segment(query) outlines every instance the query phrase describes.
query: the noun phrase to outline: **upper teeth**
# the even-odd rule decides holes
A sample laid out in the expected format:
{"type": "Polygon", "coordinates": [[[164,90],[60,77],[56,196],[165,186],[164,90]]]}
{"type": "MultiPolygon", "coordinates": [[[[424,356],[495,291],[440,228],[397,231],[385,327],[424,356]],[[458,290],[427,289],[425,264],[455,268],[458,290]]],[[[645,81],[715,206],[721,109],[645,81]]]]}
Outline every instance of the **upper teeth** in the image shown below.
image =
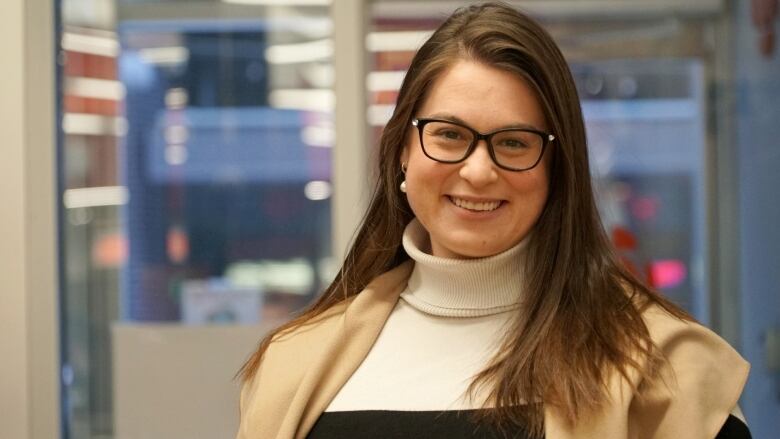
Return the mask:
{"type": "Polygon", "coordinates": [[[502,201],[480,202],[472,202],[467,200],[451,197],[453,203],[459,207],[471,210],[478,211],[491,211],[497,209],[500,205],[502,201]]]}

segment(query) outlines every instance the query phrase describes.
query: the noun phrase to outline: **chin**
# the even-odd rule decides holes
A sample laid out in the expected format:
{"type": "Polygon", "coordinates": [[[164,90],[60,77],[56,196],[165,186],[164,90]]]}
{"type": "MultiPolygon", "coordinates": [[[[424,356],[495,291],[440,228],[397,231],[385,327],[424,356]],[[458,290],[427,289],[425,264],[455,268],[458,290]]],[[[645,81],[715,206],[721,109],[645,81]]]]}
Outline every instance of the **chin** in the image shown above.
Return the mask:
{"type": "Polygon", "coordinates": [[[484,258],[494,256],[503,252],[509,249],[509,247],[506,248],[502,247],[501,248],[489,249],[481,249],[471,252],[470,258],[484,258]]]}
{"type": "Polygon", "coordinates": [[[447,246],[447,250],[454,255],[456,255],[461,258],[483,258],[493,256],[508,250],[510,247],[495,245],[490,245],[486,246],[479,242],[460,242],[458,243],[453,243],[447,246]]]}

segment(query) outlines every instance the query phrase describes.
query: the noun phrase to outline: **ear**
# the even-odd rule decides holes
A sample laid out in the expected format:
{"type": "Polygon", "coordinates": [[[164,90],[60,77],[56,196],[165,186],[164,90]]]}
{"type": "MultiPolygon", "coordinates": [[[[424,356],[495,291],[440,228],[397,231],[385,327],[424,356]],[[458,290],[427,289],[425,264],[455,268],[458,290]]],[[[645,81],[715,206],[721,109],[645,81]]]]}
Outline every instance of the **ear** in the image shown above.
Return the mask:
{"type": "Polygon", "coordinates": [[[409,155],[410,147],[409,143],[406,143],[402,148],[400,159],[399,168],[402,164],[406,163],[408,166],[409,159],[409,155]]]}

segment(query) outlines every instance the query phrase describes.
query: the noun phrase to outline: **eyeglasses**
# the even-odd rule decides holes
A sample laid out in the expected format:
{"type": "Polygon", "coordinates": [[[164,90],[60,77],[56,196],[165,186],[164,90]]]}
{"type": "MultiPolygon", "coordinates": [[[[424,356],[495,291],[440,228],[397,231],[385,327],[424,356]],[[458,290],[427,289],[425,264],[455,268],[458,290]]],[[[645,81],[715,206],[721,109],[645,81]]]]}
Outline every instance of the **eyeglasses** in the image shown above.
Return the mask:
{"type": "Polygon", "coordinates": [[[475,150],[479,140],[484,139],[488,146],[489,155],[495,164],[501,168],[511,171],[525,171],[533,168],[540,162],[547,144],[555,139],[555,135],[532,129],[507,128],[483,134],[463,124],[445,120],[421,118],[414,118],[411,123],[419,130],[420,142],[425,155],[431,159],[439,162],[452,164],[462,162],[475,150]]]}

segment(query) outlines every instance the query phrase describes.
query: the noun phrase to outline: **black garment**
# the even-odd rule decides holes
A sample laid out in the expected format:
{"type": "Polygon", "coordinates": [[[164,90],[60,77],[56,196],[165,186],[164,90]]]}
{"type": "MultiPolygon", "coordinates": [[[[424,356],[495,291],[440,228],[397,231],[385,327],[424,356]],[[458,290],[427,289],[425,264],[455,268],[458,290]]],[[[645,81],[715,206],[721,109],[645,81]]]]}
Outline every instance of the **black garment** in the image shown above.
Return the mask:
{"type": "MultiPolygon", "coordinates": [[[[471,416],[472,410],[442,411],[401,411],[367,410],[365,411],[340,411],[323,413],[308,434],[307,439],[469,439],[477,438],[482,439],[530,439],[526,431],[514,432],[505,436],[490,427],[473,423],[471,416]]],[[[715,439],[752,439],[747,426],[737,418],[730,415],[715,439]]]]}
{"type": "MultiPolygon", "coordinates": [[[[500,439],[505,437],[501,433],[487,426],[475,424],[471,418],[474,410],[426,411],[401,411],[368,410],[364,411],[340,411],[323,413],[315,424],[306,439],[392,439],[469,439],[473,438],[488,439],[500,439]]],[[[524,432],[518,432],[511,435],[506,435],[507,439],[527,439],[531,438],[524,432]]]]}
{"type": "Polygon", "coordinates": [[[751,439],[752,437],[746,424],[732,415],[729,416],[715,439],[751,439]]]}

